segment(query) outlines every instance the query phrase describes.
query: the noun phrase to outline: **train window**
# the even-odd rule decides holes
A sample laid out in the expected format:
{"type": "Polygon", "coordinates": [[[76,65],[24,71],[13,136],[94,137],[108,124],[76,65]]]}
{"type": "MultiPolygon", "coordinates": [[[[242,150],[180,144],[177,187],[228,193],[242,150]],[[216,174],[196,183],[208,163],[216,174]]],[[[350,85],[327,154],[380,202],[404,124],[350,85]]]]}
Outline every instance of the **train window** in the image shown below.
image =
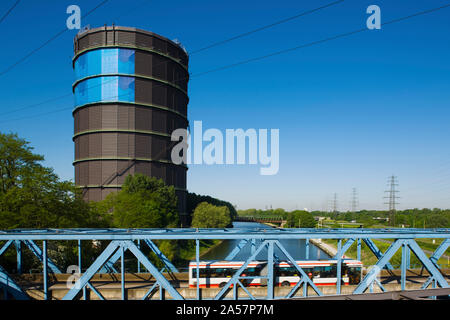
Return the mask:
{"type": "Polygon", "coordinates": [[[312,277],[313,273],[313,268],[302,268],[304,272],[309,276],[307,277],[312,277]]]}
{"type": "Polygon", "coordinates": [[[349,267],[348,269],[349,283],[352,284],[359,284],[361,279],[361,268],[359,267],[349,267]]]}
{"type": "MultiPolygon", "coordinates": [[[[200,273],[199,272],[199,277],[205,277],[205,269],[199,269],[200,273]]],[[[193,277],[195,277],[196,279],[197,275],[197,269],[193,269],[193,277]]]]}
{"type": "MultiPolygon", "coordinates": [[[[210,277],[210,273],[211,269],[200,268],[199,271],[199,277],[202,278],[210,277]]],[[[197,270],[198,269],[194,268],[192,270],[192,277],[195,278],[197,277],[197,270]]]]}
{"type": "Polygon", "coordinates": [[[314,267],[313,270],[313,275],[314,277],[318,277],[322,276],[323,268],[324,267],[314,267]]]}
{"type": "Polygon", "coordinates": [[[294,267],[275,267],[275,275],[278,276],[298,276],[298,270],[294,267]]]}
{"type": "Polygon", "coordinates": [[[347,275],[348,273],[348,266],[344,265],[342,265],[342,267],[341,274],[343,275],[347,275]]]}
{"type": "Polygon", "coordinates": [[[215,277],[225,277],[225,270],[227,269],[223,268],[214,268],[215,277]]]}
{"type": "Polygon", "coordinates": [[[329,278],[336,277],[336,265],[332,266],[329,266],[323,267],[323,271],[321,273],[321,277],[327,277],[329,278]]]}
{"type": "Polygon", "coordinates": [[[200,269],[200,277],[205,278],[203,277],[208,277],[210,272],[210,269],[200,269]]]}
{"type": "Polygon", "coordinates": [[[242,274],[245,274],[247,276],[255,276],[259,274],[259,268],[251,267],[252,268],[248,268],[243,271],[242,274]]]}
{"type": "Polygon", "coordinates": [[[232,277],[235,273],[238,270],[230,268],[226,268],[224,274],[225,272],[225,277],[232,277]]]}
{"type": "Polygon", "coordinates": [[[210,271],[209,276],[212,277],[217,277],[221,276],[217,273],[217,269],[216,268],[212,268],[210,271]]]}

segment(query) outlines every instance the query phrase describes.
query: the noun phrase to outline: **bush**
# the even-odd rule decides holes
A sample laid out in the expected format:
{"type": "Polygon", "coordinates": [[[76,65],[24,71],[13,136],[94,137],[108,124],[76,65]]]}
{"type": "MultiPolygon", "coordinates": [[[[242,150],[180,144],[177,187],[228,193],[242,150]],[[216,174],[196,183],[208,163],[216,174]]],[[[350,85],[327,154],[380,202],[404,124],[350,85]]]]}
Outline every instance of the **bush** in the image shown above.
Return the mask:
{"type": "Polygon", "coordinates": [[[225,228],[231,223],[232,219],[228,207],[224,206],[217,206],[210,204],[206,202],[203,202],[198,205],[194,211],[193,216],[192,223],[192,227],[199,228],[225,228]]]}
{"type": "Polygon", "coordinates": [[[165,185],[163,181],[154,177],[150,177],[140,174],[127,176],[120,192],[110,194],[107,198],[96,205],[99,210],[108,212],[112,212],[113,226],[119,228],[153,228],[176,227],[178,223],[178,215],[177,200],[174,187],[165,185]]]}
{"type": "MultiPolygon", "coordinates": [[[[187,196],[187,212],[192,215],[195,209],[200,203],[205,202],[217,206],[225,206],[229,209],[232,220],[234,220],[237,216],[237,212],[233,205],[229,202],[217,199],[210,196],[200,195],[193,193],[188,193],[187,196]]],[[[231,227],[231,222],[229,226],[231,227]]]]}

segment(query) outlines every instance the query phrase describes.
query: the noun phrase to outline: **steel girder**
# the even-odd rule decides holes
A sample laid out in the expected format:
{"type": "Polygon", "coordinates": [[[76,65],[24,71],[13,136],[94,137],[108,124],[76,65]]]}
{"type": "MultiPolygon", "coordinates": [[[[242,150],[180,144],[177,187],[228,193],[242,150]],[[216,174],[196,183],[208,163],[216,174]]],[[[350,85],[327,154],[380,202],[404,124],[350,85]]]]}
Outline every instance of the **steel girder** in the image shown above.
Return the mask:
{"type": "Polygon", "coordinates": [[[450,245],[450,238],[446,238],[435,251],[430,258],[431,261],[435,264],[438,269],[439,267],[437,263],[437,262],[440,258],[445,252],[450,245]]]}
{"type": "Polygon", "coordinates": [[[3,255],[3,254],[10,246],[13,242],[13,240],[8,240],[2,247],[0,250],[0,256],[3,255]]]}
{"type": "MultiPolygon", "coordinates": [[[[44,259],[43,256],[43,252],[40,248],[34,241],[30,240],[8,240],[2,247],[0,250],[0,256],[4,254],[9,247],[13,244],[15,245],[17,254],[17,270],[20,275],[21,271],[21,267],[22,253],[21,244],[24,243],[37,258],[43,263],[44,259]]],[[[48,267],[49,266],[53,273],[58,274],[62,272],[59,269],[52,260],[52,259],[47,256],[46,258],[48,267]]]]}
{"type": "Polygon", "coordinates": [[[17,260],[17,273],[20,274],[21,274],[22,259],[21,242],[22,241],[16,240],[9,240],[4,244],[0,250],[0,255],[1,257],[11,245],[14,244],[16,248],[17,260]]]}
{"type": "Polygon", "coordinates": [[[288,239],[346,239],[351,238],[374,239],[400,239],[423,238],[437,238],[445,239],[449,238],[450,229],[411,229],[407,228],[397,229],[317,229],[310,228],[300,229],[239,229],[234,229],[68,229],[24,230],[20,229],[12,230],[0,230],[0,240],[84,240],[131,240],[146,239],[173,240],[236,239],[253,239],[266,240],[275,239],[279,240],[288,239]]]}
{"type": "Polygon", "coordinates": [[[371,285],[375,281],[378,274],[386,265],[403,243],[403,240],[397,239],[399,240],[394,241],[384,254],[380,258],[376,264],[364,278],[357,287],[352,294],[360,294],[364,292],[370,284],[371,285]]]}
{"type": "Polygon", "coordinates": [[[124,290],[125,292],[124,282],[123,255],[126,250],[131,251],[135,256],[155,278],[160,286],[167,290],[174,299],[178,300],[182,300],[183,298],[172,286],[164,276],[159,271],[137,247],[133,241],[127,240],[123,241],[119,240],[113,240],[94,262],[86,271],[64,297],[63,300],[69,300],[74,299],[81,289],[88,284],[88,282],[101,268],[111,257],[113,255],[118,251],[120,252],[122,265],[121,276],[122,274],[121,280],[122,298],[125,299],[124,290]]]}
{"type": "MultiPolygon", "coordinates": [[[[323,295],[322,293],[308,276],[303,269],[299,266],[298,265],[292,257],[286,250],[279,242],[280,241],[276,241],[276,243],[278,247],[283,253],[291,264],[298,270],[301,275],[301,277],[299,281],[299,283],[303,283],[304,289],[304,296],[308,295],[307,294],[307,285],[309,284],[313,289],[319,296],[323,295]]],[[[292,296],[295,292],[295,286],[287,296],[288,297],[292,296]]]]}
{"type": "Polygon", "coordinates": [[[410,248],[411,250],[416,256],[434,279],[442,288],[445,288],[449,286],[447,282],[443,276],[430,258],[428,258],[421,248],[418,245],[413,239],[409,239],[411,240],[405,240],[405,241],[410,248]]]}
{"type": "MultiPolygon", "coordinates": [[[[42,263],[44,262],[43,251],[32,240],[21,240],[42,263]]],[[[56,274],[60,274],[61,272],[59,269],[51,259],[47,256],[46,257],[48,267],[52,270],[52,272],[56,274]]],[[[46,239],[42,242],[45,243],[46,239]]]]}
{"type": "MultiPolygon", "coordinates": [[[[382,257],[382,253],[371,239],[367,238],[364,238],[363,240],[364,242],[378,259],[379,259],[382,257]]],[[[393,269],[392,265],[388,262],[384,267],[389,270],[391,270],[393,269]]]]}
{"type": "MultiPolygon", "coordinates": [[[[166,290],[173,299],[184,299],[165,277],[151,263],[133,242],[137,240],[144,240],[148,245],[154,239],[185,239],[196,240],[196,260],[199,261],[199,239],[236,239],[241,240],[226,259],[232,259],[247,245],[251,246],[251,254],[240,269],[233,276],[224,288],[220,290],[215,299],[223,299],[227,291],[233,287],[233,297],[237,299],[238,287],[245,291],[250,299],[255,299],[247,288],[243,285],[242,280],[256,277],[241,277],[242,272],[255,257],[264,249],[268,249],[267,259],[269,272],[267,276],[257,277],[267,279],[267,299],[277,299],[274,295],[274,262],[279,260],[274,251],[277,246],[286,257],[287,261],[297,268],[301,276],[297,284],[290,291],[286,298],[294,297],[299,288],[303,287],[303,296],[306,297],[308,286],[311,286],[318,295],[323,295],[307,275],[295,262],[279,241],[285,239],[303,239],[307,240],[317,238],[338,239],[338,251],[335,258],[341,260],[345,253],[357,239],[359,258],[361,238],[379,259],[375,267],[364,278],[354,291],[355,294],[362,293],[375,283],[384,291],[386,291],[376,277],[382,268],[389,266],[389,261],[398,249],[402,246],[402,272],[401,285],[405,289],[406,269],[408,265],[408,255],[411,250],[422,263],[431,275],[427,283],[444,287],[448,287],[447,282],[439,271],[437,261],[450,244],[450,233],[448,229],[416,230],[355,230],[332,229],[327,231],[311,229],[276,229],[272,230],[224,229],[174,229],[155,230],[151,229],[112,229],[98,230],[77,229],[53,230],[26,230],[0,231],[0,240],[7,241],[0,250],[0,254],[5,252],[11,244],[17,245],[23,242],[42,261],[46,261],[49,269],[59,271],[56,266],[49,258],[45,259],[46,250],[41,250],[32,240],[98,240],[113,239],[108,246],[91,265],[79,279],[76,286],[69,291],[64,299],[74,299],[80,291],[88,287],[102,299],[105,299],[100,293],[89,281],[106,263],[120,259],[126,250],[130,250],[154,277],[156,281],[142,299],[147,299],[157,287],[161,291],[166,290]],[[426,256],[414,240],[414,238],[429,238],[444,238],[443,242],[430,258],[426,256]],[[384,254],[373,244],[373,239],[396,239],[384,254]],[[348,240],[342,245],[342,239],[348,240]]],[[[10,291],[19,288],[9,281],[10,277],[3,276],[7,281],[10,291]]],[[[122,292],[125,291],[123,267],[121,273],[122,292]]],[[[197,288],[197,298],[201,300],[199,288],[197,288]]],[[[165,256],[161,259],[171,263],[165,256]]],[[[158,257],[163,257],[153,250],[158,257]]],[[[165,265],[170,269],[169,264],[165,265]]]]}
{"type": "MultiPolygon", "coordinates": [[[[435,251],[430,258],[430,259],[432,262],[436,267],[436,268],[440,269],[440,268],[437,263],[437,262],[440,258],[445,252],[450,245],[450,239],[445,239],[435,251]]],[[[430,276],[427,280],[422,287],[422,289],[426,289],[429,285],[434,279],[433,276],[430,276]]]]}
{"type": "Polygon", "coordinates": [[[144,239],[145,242],[149,247],[157,256],[163,263],[166,267],[166,268],[172,272],[178,273],[178,271],[177,269],[171,262],[162,252],[151,240],[147,239],[144,239]]]}
{"type": "Polygon", "coordinates": [[[411,250],[427,270],[431,276],[429,277],[435,280],[443,289],[449,286],[447,282],[436,266],[430,258],[428,258],[421,248],[417,244],[414,239],[396,239],[391,245],[385,253],[380,258],[376,264],[364,278],[352,294],[361,294],[374,282],[380,285],[382,290],[385,291],[376,277],[384,266],[386,266],[389,261],[401,246],[402,248],[401,280],[402,291],[405,289],[406,275],[407,256],[406,254],[407,250],[411,250]]]}
{"type": "MultiPolygon", "coordinates": [[[[264,248],[269,244],[269,240],[264,240],[255,251],[254,253],[250,255],[244,263],[235,273],[222,289],[219,292],[215,297],[214,300],[218,300],[222,299],[226,292],[227,292],[231,285],[236,286],[237,281],[238,281],[241,274],[247,267],[250,262],[253,261],[260,251],[264,248]]],[[[198,285],[198,279],[197,281],[197,287],[198,285]]],[[[268,275],[267,277],[264,278],[268,278],[268,275]]],[[[198,276],[198,271],[197,274],[198,276]]],[[[260,277],[263,278],[265,277],[260,277]]]]}
{"type": "MultiPolygon", "coordinates": [[[[0,266],[0,284],[5,290],[5,294],[9,293],[10,294],[17,300],[28,300],[29,298],[28,296],[17,283],[13,280],[2,266],[0,266]]],[[[7,298],[6,296],[5,299],[7,298]]]]}
{"type": "MultiPolygon", "coordinates": [[[[224,260],[231,260],[236,257],[237,254],[245,247],[248,242],[248,240],[246,239],[242,239],[231,252],[226,256],[224,260]]],[[[254,249],[254,242],[252,242],[252,246],[254,249]]]]}
{"type": "MultiPolygon", "coordinates": [[[[172,272],[178,272],[177,268],[170,261],[151,240],[145,239],[144,241],[147,245],[163,263],[167,269],[171,271],[172,272]]],[[[116,252],[102,268],[99,273],[119,273],[114,266],[115,263],[119,260],[121,256],[121,252],[116,252]]]]}

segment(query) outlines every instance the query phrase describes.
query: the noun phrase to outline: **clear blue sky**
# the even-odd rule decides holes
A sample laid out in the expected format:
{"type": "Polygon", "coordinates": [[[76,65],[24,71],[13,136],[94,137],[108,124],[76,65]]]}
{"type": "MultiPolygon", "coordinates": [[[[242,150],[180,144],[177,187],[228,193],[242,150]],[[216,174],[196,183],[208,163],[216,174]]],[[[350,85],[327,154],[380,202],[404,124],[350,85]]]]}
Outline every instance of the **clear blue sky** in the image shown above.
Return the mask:
{"type": "MultiPolygon", "coordinates": [[[[358,189],[360,208],[385,209],[383,198],[388,176],[394,174],[399,177],[400,208],[425,207],[450,207],[450,40],[450,8],[340,39],[202,76],[192,78],[189,84],[190,101],[188,115],[190,122],[201,119],[204,128],[232,129],[237,128],[280,128],[280,170],[276,176],[259,176],[259,165],[233,166],[209,166],[191,165],[188,172],[188,189],[192,192],[211,195],[231,202],[241,208],[281,207],[289,210],[297,208],[327,209],[327,203],[336,191],[340,210],[348,210],[352,187],[358,189]]],[[[75,30],[69,30],[9,72],[1,76],[0,132],[15,132],[31,142],[37,152],[46,156],[45,165],[50,166],[64,179],[74,179],[74,170],[72,164],[74,158],[72,106],[74,100],[71,96],[13,113],[11,111],[69,93],[74,76],[71,63],[75,30]]],[[[112,23],[150,30],[172,39],[177,38],[191,51],[333,1],[234,1],[175,1],[111,0],[81,22],[94,27],[112,23]]],[[[382,22],[446,4],[443,0],[426,0],[364,1],[348,0],[343,3],[191,56],[189,70],[194,74],[262,55],[365,27],[367,16],[365,9],[373,3],[381,7],[382,22]]],[[[0,25],[2,44],[0,52],[0,67],[1,71],[61,30],[65,28],[67,5],[78,4],[84,14],[101,1],[41,1],[23,0],[0,25]]],[[[15,0],[3,0],[0,4],[0,17],[14,4],[15,0]]]]}

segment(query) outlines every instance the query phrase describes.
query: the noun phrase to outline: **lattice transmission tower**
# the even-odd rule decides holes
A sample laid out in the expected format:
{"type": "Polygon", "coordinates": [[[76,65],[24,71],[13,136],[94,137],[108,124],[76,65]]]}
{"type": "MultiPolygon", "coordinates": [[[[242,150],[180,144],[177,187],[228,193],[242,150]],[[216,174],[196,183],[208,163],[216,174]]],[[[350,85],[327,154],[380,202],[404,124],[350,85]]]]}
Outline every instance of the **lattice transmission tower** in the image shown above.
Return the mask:
{"type": "Polygon", "coordinates": [[[338,194],[334,193],[333,206],[333,213],[338,213],[338,208],[337,195],[338,194]]]}
{"type": "Polygon", "coordinates": [[[354,213],[359,210],[359,202],[358,197],[357,190],[356,188],[352,188],[352,195],[351,208],[351,212],[354,213]]]}
{"type": "Polygon", "coordinates": [[[389,199],[388,202],[383,203],[389,205],[389,221],[390,225],[394,226],[395,224],[395,217],[396,205],[398,205],[397,199],[400,198],[397,194],[399,191],[395,189],[398,185],[396,176],[393,175],[389,177],[388,182],[389,190],[384,191],[390,195],[387,196],[383,198],[388,199],[389,199]]]}

